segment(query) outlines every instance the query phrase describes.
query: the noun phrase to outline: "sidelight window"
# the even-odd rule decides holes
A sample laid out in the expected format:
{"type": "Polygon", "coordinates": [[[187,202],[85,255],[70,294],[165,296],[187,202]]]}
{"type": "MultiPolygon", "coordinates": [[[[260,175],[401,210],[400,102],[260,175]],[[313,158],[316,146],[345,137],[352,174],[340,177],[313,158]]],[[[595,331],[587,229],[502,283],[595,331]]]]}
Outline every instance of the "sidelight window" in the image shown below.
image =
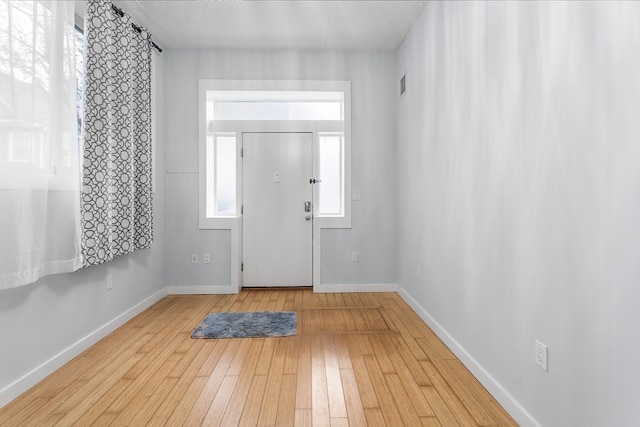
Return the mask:
{"type": "Polygon", "coordinates": [[[318,164],[320,184],[318,188],[318,214],[321,216],[341,216],[344,212],[344,147],[343,142],[344,138],[342,133],[321,133],[318,138],[318,164]]]}
{"type": "Polygon", "coordinates": [[[236,217],[236,134],[219,133],[207,136],[206,157],[206,180],[207,184],[206,191],[206,211],[207,217],[236,217]]]}

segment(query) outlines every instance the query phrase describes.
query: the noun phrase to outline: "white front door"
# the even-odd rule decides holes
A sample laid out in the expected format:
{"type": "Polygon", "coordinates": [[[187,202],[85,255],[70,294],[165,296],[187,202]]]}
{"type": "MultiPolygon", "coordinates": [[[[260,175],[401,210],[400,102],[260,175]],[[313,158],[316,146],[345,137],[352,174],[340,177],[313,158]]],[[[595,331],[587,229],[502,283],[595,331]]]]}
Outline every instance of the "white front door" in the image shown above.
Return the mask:
{"type": "Polygon", "coordinates": [[[312,133],[243,133],[243,287],[296,286],[312,286],[312,254],[313,190],[310,181],[312,177],[312,133]]]}

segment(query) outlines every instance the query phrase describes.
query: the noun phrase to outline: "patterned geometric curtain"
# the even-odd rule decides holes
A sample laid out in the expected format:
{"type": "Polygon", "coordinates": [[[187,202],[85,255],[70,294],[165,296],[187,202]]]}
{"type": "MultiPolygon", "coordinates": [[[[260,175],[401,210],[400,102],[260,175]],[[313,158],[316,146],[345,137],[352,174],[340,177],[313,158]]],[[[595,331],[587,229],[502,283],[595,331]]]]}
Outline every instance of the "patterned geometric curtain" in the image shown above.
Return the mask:
{"type": "Polygon", "coordinates": [[[86,67],[84,117],[83,122],[84,144],[83,185],[81,205],[82,217],[82,248],[85,267],[102,263],[124,254],[151,247],[153,238],[152,215],[151,150],[151,37],[143,28],[140,33],[132,28],[131,18],[127,15],[121,16],[114,11],[110,1],[90,0],[87,7],[85,35],[86,41],[85,61],[86,67]]]}

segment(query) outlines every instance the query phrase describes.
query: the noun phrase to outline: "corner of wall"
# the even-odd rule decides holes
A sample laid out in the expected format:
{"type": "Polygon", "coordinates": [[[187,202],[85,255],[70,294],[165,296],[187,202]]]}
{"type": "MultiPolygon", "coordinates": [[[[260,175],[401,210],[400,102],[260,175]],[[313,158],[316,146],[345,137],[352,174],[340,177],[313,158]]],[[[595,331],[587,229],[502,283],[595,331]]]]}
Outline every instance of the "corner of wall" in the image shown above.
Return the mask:
{"type": "Polygon", "coordinates": [[[399,286],[398,293],[404,300],[445,344],[474,376],[496,400],[516,421],[522,427],[539,427],[542,425],[536,421],[504,388],[498,381],[494,378],[439,324],[412,296],[407,293],[405,289],[399,286]]]}
{"type": "Polygon", "coordinates": [[[0,408],[4,407],[13,400],[50,375],[77,356],[121,326],[159,301],[167,295],[167,289],[164,288],[140,302],[136,305],[108,322],[44,362],[17,380],[0,390],[0,408]]]}

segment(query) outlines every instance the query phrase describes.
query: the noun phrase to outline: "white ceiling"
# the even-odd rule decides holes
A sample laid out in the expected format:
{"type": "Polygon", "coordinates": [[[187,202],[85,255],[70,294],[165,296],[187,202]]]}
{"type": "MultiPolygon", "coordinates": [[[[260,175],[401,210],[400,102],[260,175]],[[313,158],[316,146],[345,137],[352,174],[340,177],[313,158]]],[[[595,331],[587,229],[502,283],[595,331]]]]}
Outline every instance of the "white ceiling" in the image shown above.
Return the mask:
{"type": "Polygon", "coordinates": [[[155,42],[162,48],[277,49],[313,49],[364,50],[375,49],[392,50],[397,48],[423,8],[425,0],[284,0],[279,1],[267,0],[242,1],[216,0],[114,0],[113,3],[131,15],[135,23],[145,26],[152,34],[155,42]]]}

